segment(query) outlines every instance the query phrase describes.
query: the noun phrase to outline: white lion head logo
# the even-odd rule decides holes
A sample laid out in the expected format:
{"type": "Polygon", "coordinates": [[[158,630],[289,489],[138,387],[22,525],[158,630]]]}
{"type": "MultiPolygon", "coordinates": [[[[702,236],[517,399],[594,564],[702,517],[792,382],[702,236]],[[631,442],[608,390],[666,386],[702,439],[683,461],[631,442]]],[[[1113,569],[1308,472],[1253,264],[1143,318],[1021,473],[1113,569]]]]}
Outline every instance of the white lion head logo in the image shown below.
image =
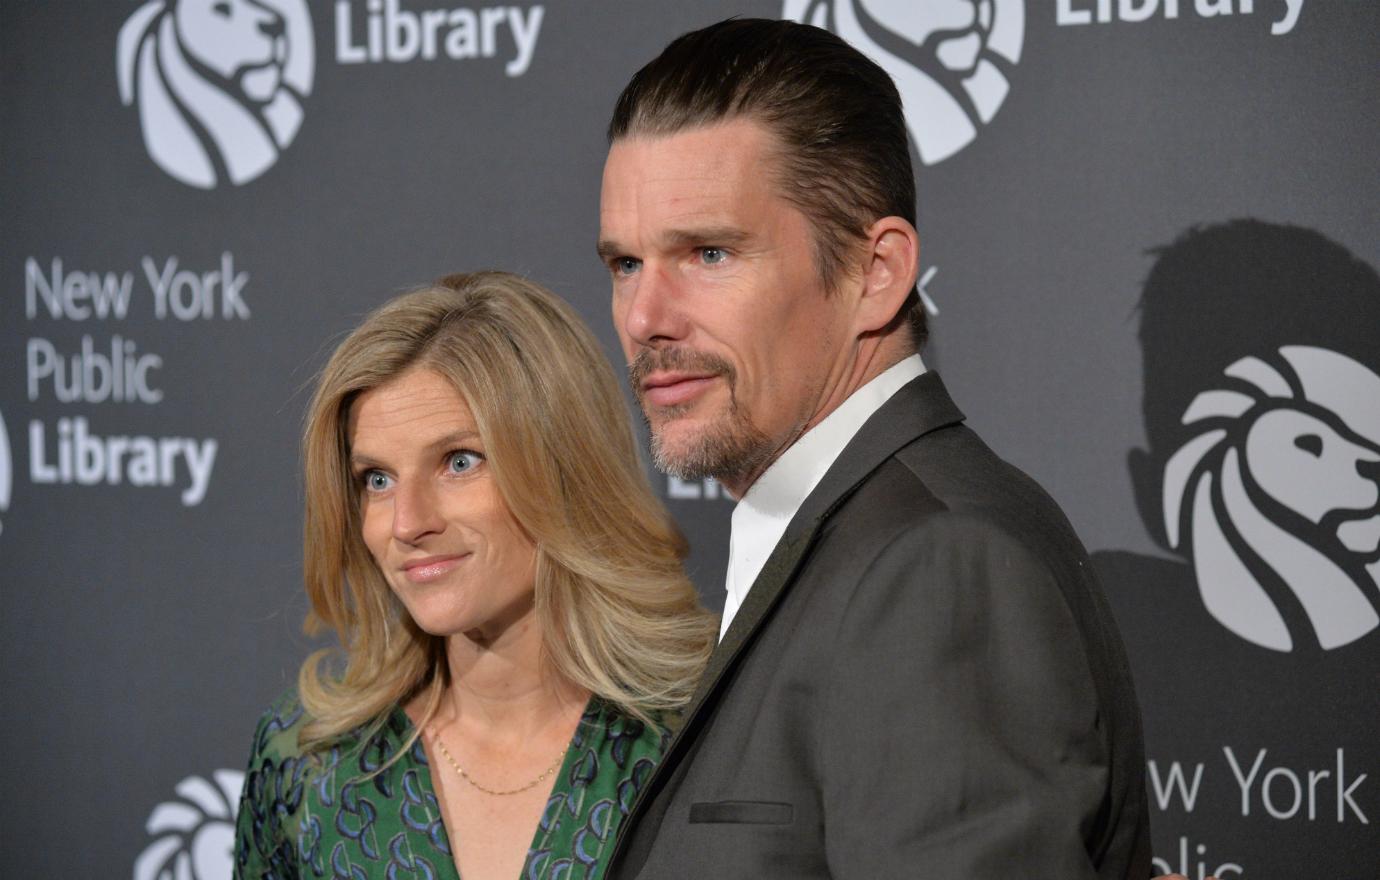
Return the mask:
{"type": "Polygon", "coordinates": [[[1020,59],[1024,35],[1024,0],[785,0],[783,17],[830,30],[872,59],[891,76],[901,94],[908,128],[923,163],[930,166],[955,154],[975,138],[979,127],[991,121],[1009,91],[1009,75],[1020,59]]]}
{"type": "Polygon", "coordinates": [[[217,770],[214,774],[215,783],[198,776],[187,777],[175,789],[181,800],[160,803],[152,812],[146,824],[147,833],[157,836],[137,858],[133,871],[134,880],[230,880],[233,868],[234,828],[236,809],[244,778],[244,773],[231,770],[217,770]]]}
{"type": "Polygon", "coordinates": [[[294,138],[303,120],[302,99],[310,93],[314,71],[314,39],[305,0],[150,0],[128,18],[119,35],[117,58],[120,98],[126,106],[137,104],[145,146],[156,163],[174,179],[207,190],[226,179],[237,186],[254,179],[268,169],[294,138]]]}
{"type": "Polygon", "coordinates": [[[1249,642],[1280,651],[1294,651],[1295,638],[1278,605],[1286,601],[1303,612],[1323,650],[1337,648],[1362,637],[1380,625],[1380,413],[1380,376],[1348,357],[1314,346],[1285,346],[1273,364],[1254,356],[1238,360],[1223,372],[1232,382],[1196,395],[1181,419],[1196,432],[1165,464],[1162,507],[1170,546],[1190,553],[1204,604],[1218,621],[1249,642]]]}

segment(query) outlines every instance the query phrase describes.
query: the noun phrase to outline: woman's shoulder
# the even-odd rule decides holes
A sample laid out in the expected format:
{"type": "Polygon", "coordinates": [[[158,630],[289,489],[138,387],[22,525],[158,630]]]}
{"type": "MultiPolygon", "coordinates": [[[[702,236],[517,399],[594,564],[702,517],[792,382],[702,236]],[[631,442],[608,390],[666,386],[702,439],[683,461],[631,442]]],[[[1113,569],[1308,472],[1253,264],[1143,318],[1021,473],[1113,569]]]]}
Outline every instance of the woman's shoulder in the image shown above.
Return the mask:
{"type": "Polygon", "coordinates": [[[284,821],[294,814],[303,802],[307,764],[298,736],[309,718],[294,688],[280,696],[262,713],[255,727],[237,819],[236,838],[236,877],[275,876],[296,877],[294,851],[293,823],[284,821]]]}
{"type": "Polygon", "coordinates": [[[291,688],[276,699],[263,711],[256,724],[251,751],[252,761],[263,759],[281,760],[285,758],[301,758],[304,752],[299,744],[301,732],[310,719],[295,688],[291,688]]]}
{"type": "Polygon", "coordinates": [[[260,716],[254,734],[237,823],[236,861],[239,877],[277,876],[286,877],[306,876],[298,868],[310,865],[314,876],[324,876],[331,859],[349,851],[361,858],[378,859],[377,841],[361,831],[378,819],[382,826],[390,821],[381,810],[383,802],[415,793],[396,782],[400,769],[417,761],[411,751],[389,769],[388,763],[412,731],[402,711],[395,706],[389,712],[353,730],[325,739],[318,737],[304,739],[303,733],[314,718],[295,691],[289,691],[273,702],[260,716]]]}
{"type": "Polygon", "coordinates": [[[330,752],[378,751],[403,742],[410,729],[410,724],[401,708],[395,705],[387,712],[353,729],[332,736],[318,737],[304,745],[304,731],[315,718],[305,707],[296,689],[291,687],[268,706],[257,721],[251,751],[251,764],[270,762],[276,764],[303,762],[310,763],[330,752]]]}

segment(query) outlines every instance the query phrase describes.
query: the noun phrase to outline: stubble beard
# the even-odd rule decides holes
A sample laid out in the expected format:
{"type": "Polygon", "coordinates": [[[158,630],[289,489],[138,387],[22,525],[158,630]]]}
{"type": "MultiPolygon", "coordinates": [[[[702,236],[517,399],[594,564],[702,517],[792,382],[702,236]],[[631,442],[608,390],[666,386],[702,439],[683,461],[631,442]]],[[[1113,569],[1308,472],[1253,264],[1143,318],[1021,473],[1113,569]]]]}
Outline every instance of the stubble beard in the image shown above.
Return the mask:
{"type": "MultiPolygon", "coordinates": [[[[710,476],[726,484],[740,483],[749,475],[759,471],[771,456],[771,441],[747,419],[736,403],[731,403],[728,412],[698,433],[679,444],[672,445],[648,418],[648,425],[651,432],[651,452],[654,465],[663,472],[683,480],[699,480],[710,476]]],[[[663,420],[675,420],[682,414],[673,410],[662,416],[663,420]]]]}
{"type": "Polygon", "coordinates": [[[724,483],[740,482],[743,478],[760,470],[772,456],[772,440],[753,424],[749,416],[736,399],[736,370],[727,361],[712,355],[678,349],[651,350],[644,349],[629,367],[632,384],[651,436],[651,453],[654,466],[666,474],[684,480],[699,480],[710,476],[724,483]],[[641,392],[641,378],[658,368],[709,372],[723,377],[728,387],[729,397],[727,409],[698,433],[678,443],[669,441],[665,428],[688,415],[693,405],[670,407],[649,407],[641,392]]]}

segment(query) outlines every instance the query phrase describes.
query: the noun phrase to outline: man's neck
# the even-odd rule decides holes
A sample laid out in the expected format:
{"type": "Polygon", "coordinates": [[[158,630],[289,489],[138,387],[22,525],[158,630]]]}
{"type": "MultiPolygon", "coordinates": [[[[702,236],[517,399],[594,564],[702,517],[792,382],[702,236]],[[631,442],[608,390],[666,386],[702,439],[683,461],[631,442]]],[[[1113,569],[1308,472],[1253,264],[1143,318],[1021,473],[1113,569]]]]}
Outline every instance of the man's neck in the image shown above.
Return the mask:
{"type": "Polygon", "coordinates": [[[864,337],[858,341],[857,351],[836,379],[832,380],[813,413],[787,433],[772,454],[766,457],[748,473],[715,475],[715,477],[735,501],[742,498],[763,473],[806,433],[825,419],[858,390],[902,360],[916,353],[906,330],[864,337]]]}

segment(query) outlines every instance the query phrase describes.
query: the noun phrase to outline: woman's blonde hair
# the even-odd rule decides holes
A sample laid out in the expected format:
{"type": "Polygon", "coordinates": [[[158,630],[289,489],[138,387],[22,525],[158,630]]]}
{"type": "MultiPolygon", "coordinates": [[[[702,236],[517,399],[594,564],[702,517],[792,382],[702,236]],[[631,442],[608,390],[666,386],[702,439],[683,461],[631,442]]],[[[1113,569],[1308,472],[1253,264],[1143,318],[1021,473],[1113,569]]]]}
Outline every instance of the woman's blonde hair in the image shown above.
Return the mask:
{"type": "Polygon", "coordinates": [[[415,368],[431,370],[448,380],[466,401],[476,421],[498,489],[517,521],[536,544],[535,606],[550,670],[646,721],[650,713],[678,708],[688,701],[714,643],[715,625],[682,570],[686,542],[648,486],[618,383],[595,338],[568,305],[533,282],[501,271],[447,276],[432,287],[401,295],[374,312],[338,347],[323,371],[308,417],[303,441],[306,491],[304,569],[311,609],[305,626],[310,634],[334,627],[342,650],[324,649],[308,657],[299,674],[299,693],[311,719],[302,732],[302,746],[313,748],[384,715],[396,704],[425,692],[423,725],[437,709],[448,678],[443,639],[422,632],[395,598],[362,541],[358,491],[349,466],[348,410],[358,395],[415,368]]]}

